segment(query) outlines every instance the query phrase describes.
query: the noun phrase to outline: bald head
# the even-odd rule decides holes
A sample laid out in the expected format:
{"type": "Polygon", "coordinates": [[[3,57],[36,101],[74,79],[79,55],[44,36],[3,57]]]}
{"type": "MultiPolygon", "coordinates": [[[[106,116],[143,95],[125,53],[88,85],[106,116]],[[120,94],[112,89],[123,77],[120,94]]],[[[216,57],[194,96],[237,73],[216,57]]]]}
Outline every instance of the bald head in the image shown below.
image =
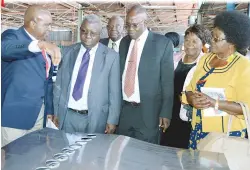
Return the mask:
{"type": "Polygon", "coordinates": [[[145,20],[147,20],[147,13],[145,8],[140,5],[136,5],[134,6],[133,6],[128,10],[127,15],[134,16],[139,16],[145,20]]]}
{"type": "Polygon", "coordinates": [[[127,14],[126,21],[126,26],[129,36],[133,39],[138,39],[147,28],[145,22],[147,20],[147,16],[146,9],[144,8],[140,5],[136,5],[131,8],[130,9],[127,14]]]}
{"type": "Polygon", "coordinates": [[[115,42],[121,38],[122,36],[122,35],[124,28],[124,20],[119,16],[112,16],[109,20],[107,27],[108,33],[110,39],[115,42]]]}
{"type": "Polygon", "coordinates": [[[108,25],[111,21],[115,21],[114,20],[118,22],[119,24],[123,24],[124,26],[124,22],[123,18],[122,18],[119,16],[112,16],[109,20],[108,25]]]}
{"type": "Polygon", "coordinates": [[[42,6],[37,5],[33,5],[29,7],[26,11],[24,15],[24,25],[28,25],[30,21],[41,19],[44,15],[47,15],[51,16],[50,12],[42,7],[42,6]]]}
{"type": "Polygon", "coordinates": [[[39,40],[43,40],[47,37],[48,33],[49,30],[50,32],[50,27],[52,22],[52,18],[50,12],[42,7],[43,6],[35,5],[31,5],[26,11],[24,15],[24,28],[33,36],[37,39],[39,40]]]}

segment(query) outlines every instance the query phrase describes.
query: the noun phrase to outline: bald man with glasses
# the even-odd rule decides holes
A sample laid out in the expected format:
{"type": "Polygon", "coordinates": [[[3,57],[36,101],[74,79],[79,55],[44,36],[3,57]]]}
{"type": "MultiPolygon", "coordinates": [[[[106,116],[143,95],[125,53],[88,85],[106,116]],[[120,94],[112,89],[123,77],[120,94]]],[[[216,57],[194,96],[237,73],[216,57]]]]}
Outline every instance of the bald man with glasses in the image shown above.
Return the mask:
{"type": "Polygon", "coordinates": [[[164,36],[148,31],[146,24],[147,17],[146,10],[139,5],[134,6],[128,11],[126,19],[126,28],[129,34],[121,40],[119,51],[120,56],[122,91],[122,106],[120,120],[117,134],[129,136],[134,138],[152,143],[159,143],[160,132],[165,132],[169,126],[172,115],[173,97],[174,68],[173,67],[173,46],[169,39],[164,36]]]}

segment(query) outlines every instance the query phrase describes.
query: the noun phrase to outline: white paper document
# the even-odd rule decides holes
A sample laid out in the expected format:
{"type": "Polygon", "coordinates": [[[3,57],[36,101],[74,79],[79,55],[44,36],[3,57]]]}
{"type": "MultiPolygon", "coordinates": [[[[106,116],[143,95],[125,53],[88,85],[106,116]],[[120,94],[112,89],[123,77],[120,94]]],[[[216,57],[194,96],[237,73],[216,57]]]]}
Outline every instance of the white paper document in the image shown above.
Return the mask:
{"type": "Polygon", "coordinates": [[[48,119],[46,123],[46,127],[49,128],[58,130],[58,129],[55,124],[50,120],[52,119],[48,119]]]}
{"type": "MultiPolygon", "coordinates": [[[[201,92],[216,100],[219,96],[219,100],[226,100],[225,91],[225,89],[223,88],[215,88],[201,87],[201,92]]],[[[211,107],[203,110],[204,116],[226,116],[229,115],[225,112],[220,110],[215,110],[215,108],[211,107]]]]}

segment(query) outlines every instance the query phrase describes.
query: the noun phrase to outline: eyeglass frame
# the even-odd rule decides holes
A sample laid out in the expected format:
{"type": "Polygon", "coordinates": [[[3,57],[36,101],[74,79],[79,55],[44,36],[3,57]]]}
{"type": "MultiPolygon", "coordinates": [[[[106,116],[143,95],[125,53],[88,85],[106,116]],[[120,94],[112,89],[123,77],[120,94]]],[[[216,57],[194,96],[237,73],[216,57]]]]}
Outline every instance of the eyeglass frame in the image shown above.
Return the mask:
{"type": "MultiPolygon", "coordinates": [[[[92,39],[99,35],[99,33],[94,33],[90,32],[90,36],[92,39]]],[[[83,33],[83,31],[81,27],[80,30],[80,34],[82,34],[86,37],[88,34],[88,32],[83,33]]],[[[85,29],[84,31],[86,31],[85,29]]]]}
{"type": "Polygon", "coordinates": [[[212,37],[212,39],[211,40],[216,43],[219,42],[226,40],[228,39],[224,38],[220,38],[212,37]]]}
{"type": "Polygon", "coordinates": [[[126,28],[124,29],[127,29],[131,27],[131,25],[133,30],[138,30],[138,26],[144,22],[146,21],[144,20],[141,21],[137,23],[130,24],[126,23],[124,27],[126,28]]]}

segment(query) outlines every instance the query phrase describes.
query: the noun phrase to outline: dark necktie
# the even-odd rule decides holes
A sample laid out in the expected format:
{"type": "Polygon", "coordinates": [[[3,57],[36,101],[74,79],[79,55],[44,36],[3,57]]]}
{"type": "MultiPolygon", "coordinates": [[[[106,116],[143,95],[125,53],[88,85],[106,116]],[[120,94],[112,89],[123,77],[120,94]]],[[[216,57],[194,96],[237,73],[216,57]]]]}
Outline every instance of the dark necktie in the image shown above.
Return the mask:
{"type": "Polygon", "coordinates": [[[87,49],[82,58],[81,64],[79,69],[76,81],[74,86],[73,93],[72,95],[75,100],[76,101],[77,101],[82,97],[84,84],[85,82],[87,71],[89,63],[90,56],[89,51],[90,53],[90,49],[87,49]]]}
{"type": "Polygon", "coordinates": [[[117,43],[112,42],[112,49],[115,50],[116,44],[117,43]]]}

